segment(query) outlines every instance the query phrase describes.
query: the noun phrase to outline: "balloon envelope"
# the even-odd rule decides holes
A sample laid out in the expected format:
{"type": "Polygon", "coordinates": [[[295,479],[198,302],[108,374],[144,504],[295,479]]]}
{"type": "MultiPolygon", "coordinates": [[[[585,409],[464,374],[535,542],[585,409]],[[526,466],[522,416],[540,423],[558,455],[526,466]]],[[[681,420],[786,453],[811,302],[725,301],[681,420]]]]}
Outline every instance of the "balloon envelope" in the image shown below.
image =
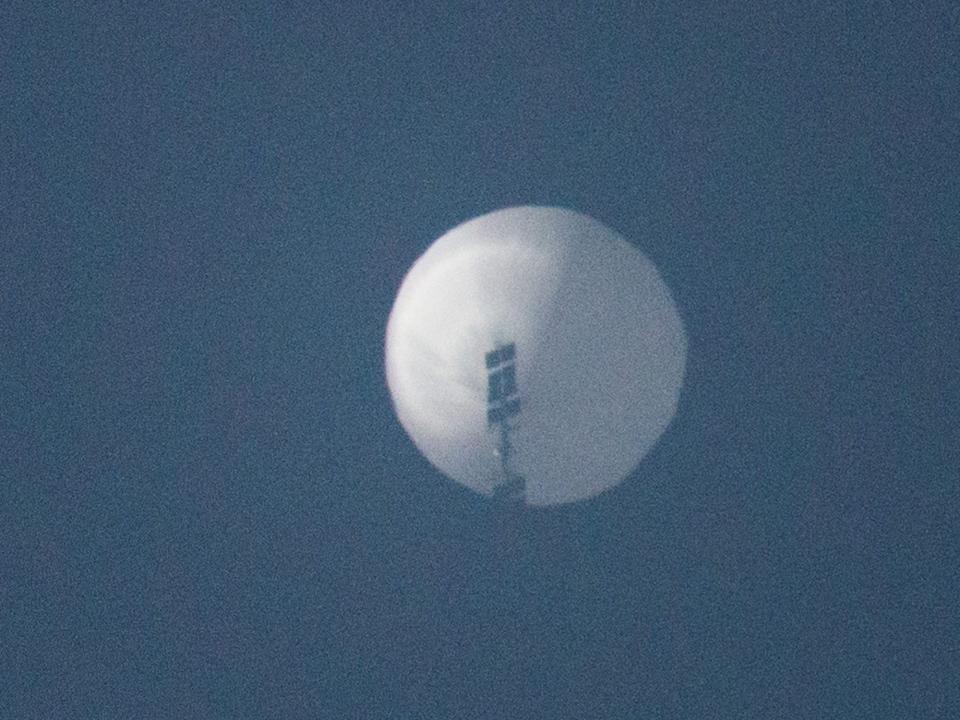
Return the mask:
{"type": "Polygon", "coordinates": [[[650,260],[613,231],[583,214],[558,208],[518,207],[492,212],[462,224],[442,236],[415,262],[401,286],[386,327],[386,378],[400,422],[425,457],[446,476],[480,493],[491,495],[499,477],[498,430],[488,424],[488,373],[484,356],[499,345],[515,343],[515,375],[521,410],[511,421],[511,468],[526,479],[526,502],[534,506],[588,499],[621,481],[650,449],[674,416],[684,372],[687,338],[669,291],[650,260]]]}

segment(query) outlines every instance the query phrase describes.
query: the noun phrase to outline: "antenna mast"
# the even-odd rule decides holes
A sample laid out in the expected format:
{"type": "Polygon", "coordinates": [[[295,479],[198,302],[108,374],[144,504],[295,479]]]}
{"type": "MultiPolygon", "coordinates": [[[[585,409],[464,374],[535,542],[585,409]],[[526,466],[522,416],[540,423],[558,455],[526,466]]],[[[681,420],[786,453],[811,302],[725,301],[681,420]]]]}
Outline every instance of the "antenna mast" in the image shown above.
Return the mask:
{"type": "Polygon", "coordinates": [[[512,448],[510,433],[512,429],[510,420],[520,413],[520,399],[516,384],[516,351],[515,342],[502,345],[498,344],[494,350],[487,352],[485,357],[488,376],[488,392],[487,415],[488,426],[498,429],[498,440],[496,453],[500,461],[499,477],[494,487],[494,497],[511,502],[523,503],[525,494],[525,481],[521,476],[513,472],[510,467],[512,448]]]}

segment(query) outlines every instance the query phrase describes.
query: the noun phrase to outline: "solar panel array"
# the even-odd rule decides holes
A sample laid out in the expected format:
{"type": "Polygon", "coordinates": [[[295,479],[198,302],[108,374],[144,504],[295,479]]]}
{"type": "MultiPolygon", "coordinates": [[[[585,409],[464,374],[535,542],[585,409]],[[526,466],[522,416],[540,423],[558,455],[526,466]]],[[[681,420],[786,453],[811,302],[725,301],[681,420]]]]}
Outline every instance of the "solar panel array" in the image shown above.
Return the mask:
{"type": "Polygon", "coordinates": [[[486,354],[486,367],[488,371],[488,406],[487,415],[488,423],[492,425],[501,424],[509,418],[518,414],[520,410],[520,402],[516,382],[516,350],[514,342],[498,347],[486,354]]]}

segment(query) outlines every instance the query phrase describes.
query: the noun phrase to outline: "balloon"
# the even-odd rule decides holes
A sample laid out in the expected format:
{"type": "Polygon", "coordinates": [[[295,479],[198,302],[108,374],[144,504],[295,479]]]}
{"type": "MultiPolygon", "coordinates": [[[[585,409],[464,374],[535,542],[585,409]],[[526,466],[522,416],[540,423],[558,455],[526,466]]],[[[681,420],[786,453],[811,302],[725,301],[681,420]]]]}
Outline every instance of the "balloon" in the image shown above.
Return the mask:
{"type": "Polygon", "coordinates": [[[510,481],[523,478],[522,496],[527,504],[541,506],[587,499],[619,483],[654,445],[674,416],[685,369],[686,336],[671,294],[650,260],[613,231],[585,215],[559,208],[527,206],[499,210],[461,224],[443,235],[415,262],[402,283],[387,323],[385,346],[386,379],[400,423],[425,457],[445,475],[481,494],[492,495],[510,481]]]}

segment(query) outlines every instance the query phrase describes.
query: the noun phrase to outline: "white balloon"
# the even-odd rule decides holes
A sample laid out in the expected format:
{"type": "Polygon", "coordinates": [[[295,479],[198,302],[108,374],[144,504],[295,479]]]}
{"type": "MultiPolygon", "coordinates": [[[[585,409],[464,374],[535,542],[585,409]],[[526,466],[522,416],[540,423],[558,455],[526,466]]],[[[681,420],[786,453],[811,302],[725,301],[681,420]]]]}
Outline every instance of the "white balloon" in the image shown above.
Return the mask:
{"type": "Polygon", "coordinates": [[[400,422],[423,455],[445,475],[479,493],[490,495],[501,478],[497,428],[487,425],[488,375],[484,355],[501,344],[516,344],[516,382],[521,405],[510,432],[512,469],[525,478],[527,504],[546,505],[587,499],[619,483],[654,445],[675,414],[685,366],[686,336],[669,291],[650,260],[613,231],[585,215],[559,208],[516,207],[493,212],[463,223],[442,236],[415,263],[401,285],[386,330],[386,378],[400,422]]]}

